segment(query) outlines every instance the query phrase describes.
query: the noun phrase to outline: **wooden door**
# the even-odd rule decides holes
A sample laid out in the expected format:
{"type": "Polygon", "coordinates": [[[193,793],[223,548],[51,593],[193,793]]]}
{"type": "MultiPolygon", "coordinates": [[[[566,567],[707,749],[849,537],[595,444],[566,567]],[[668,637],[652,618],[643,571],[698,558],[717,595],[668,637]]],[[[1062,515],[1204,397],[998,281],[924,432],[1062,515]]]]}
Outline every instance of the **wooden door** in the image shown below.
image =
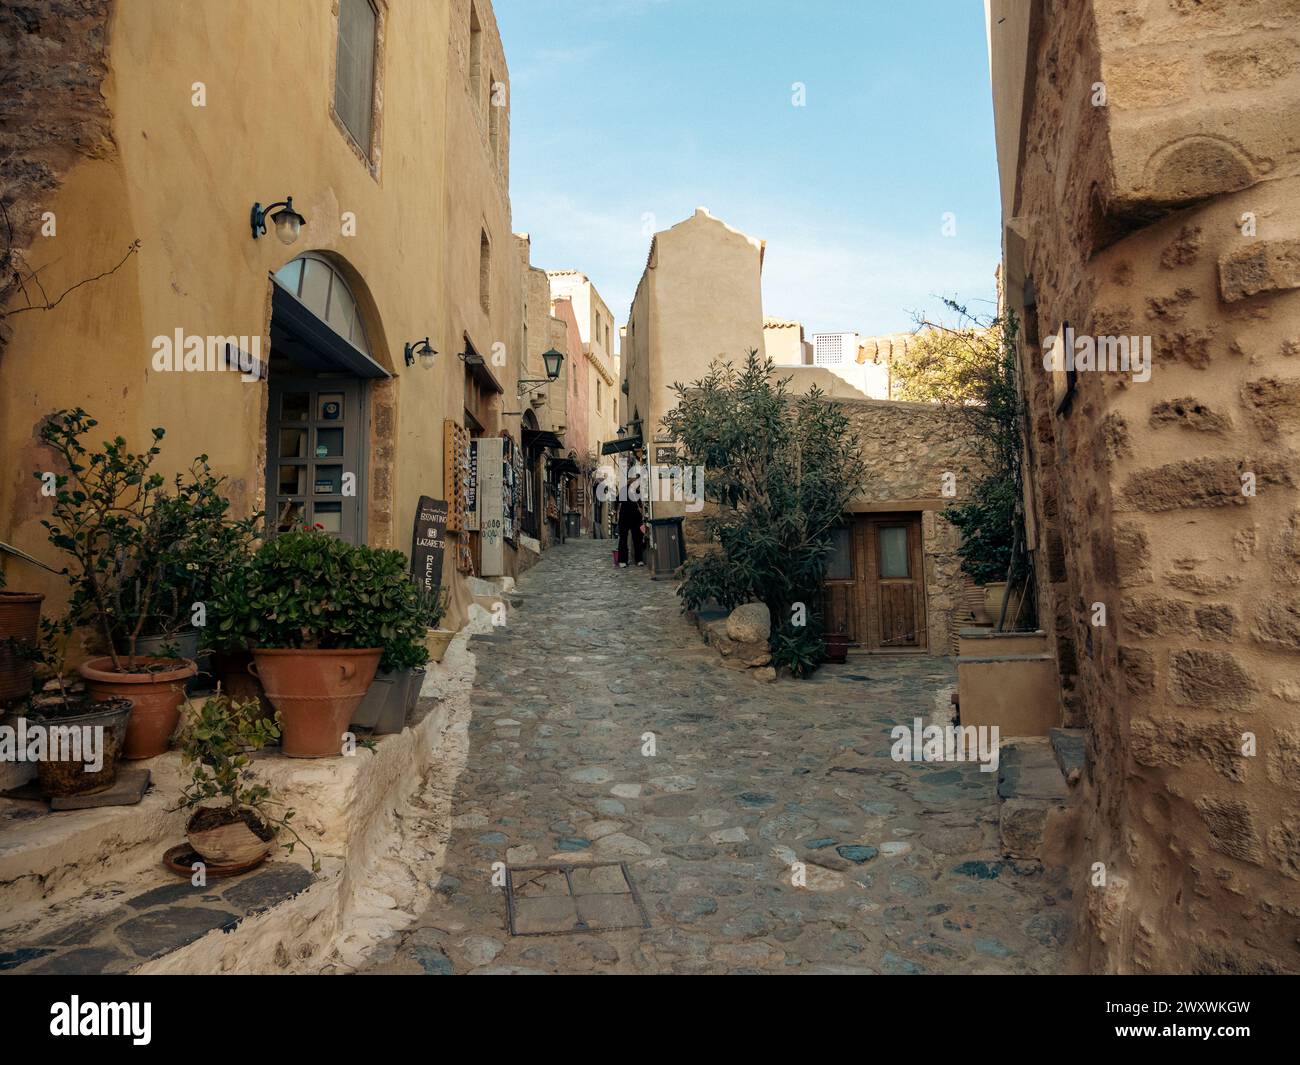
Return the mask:
{"type": "Polygon", "coordinates": [[[920,516],[916,514],[858,514],[835,532],[823,588],[824,623],[828,632],[841,631],[847,633],[850,646],[868,650],[911,649],[927,647],[920,516]]]}

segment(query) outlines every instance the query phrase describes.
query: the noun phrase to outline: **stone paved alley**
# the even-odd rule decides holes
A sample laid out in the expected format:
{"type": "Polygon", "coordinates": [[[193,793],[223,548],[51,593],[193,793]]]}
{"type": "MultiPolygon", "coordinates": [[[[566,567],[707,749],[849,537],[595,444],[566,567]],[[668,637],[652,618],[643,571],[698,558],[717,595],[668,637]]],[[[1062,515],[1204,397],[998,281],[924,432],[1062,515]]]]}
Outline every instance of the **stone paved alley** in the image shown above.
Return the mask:
{"type": "MultiPolygon", "coordinates": [[[[955,681],[950,659],[875,656],[821,669],[811,680],[768,683],[723,668],[680,612],[671,582],[651,582],[646,569],[618,571],[609,564],[610,541],[573,541],[550,552],[521,581],[509,624],[470,643],[478,658],[468,761],[456,789],[450,847],[434,901],[417,923],[377,947],[368,971],[428,973],[701,972],[1054,972],[1063,969],[1069,889],[1033,864],[1016,869],[997,854],[995,780],[976,766],[895,763],[889,757],[889,728],[931,710],[955,681]],[[505,892],[491,882],[493,862],[517,866],[625,861],[652,927],[593,934],[510,935],[505,892]],[[806,862],[807,887],[792,887],[790,862],[806,862]],[[655,733],[657,754],[642,755],[645,732],[655,733]]],[[[537,929],[574,912],[562,877],[514,874],[522,921],[537,929]]],[[[628,898],[586,899],[588,920],[614,922],[628,898]]]]}

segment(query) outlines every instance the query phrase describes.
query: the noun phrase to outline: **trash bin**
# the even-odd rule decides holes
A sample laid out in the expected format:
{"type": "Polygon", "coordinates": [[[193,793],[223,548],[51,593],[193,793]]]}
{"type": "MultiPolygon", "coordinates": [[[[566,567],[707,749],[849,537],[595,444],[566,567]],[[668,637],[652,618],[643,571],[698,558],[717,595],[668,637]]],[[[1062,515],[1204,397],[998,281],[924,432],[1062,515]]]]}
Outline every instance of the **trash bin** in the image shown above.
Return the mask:
{"type": "Polygon", "coordinates": [[[650,519],[650,524],[654,539],[654,566],[652,576],[657,579],[671,577],[685,560],[685,548],[682,516],[650,519]]]}

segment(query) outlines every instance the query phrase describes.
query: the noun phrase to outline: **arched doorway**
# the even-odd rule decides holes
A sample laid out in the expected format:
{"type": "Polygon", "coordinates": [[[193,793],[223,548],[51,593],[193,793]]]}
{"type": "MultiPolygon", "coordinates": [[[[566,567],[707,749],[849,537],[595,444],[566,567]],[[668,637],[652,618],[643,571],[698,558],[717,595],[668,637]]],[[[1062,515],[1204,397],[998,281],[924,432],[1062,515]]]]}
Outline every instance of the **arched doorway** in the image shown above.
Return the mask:
{"type": "Polygon", "coordinates": [[[358,297],[336,264],[320,253],[307,253],[286,264],[273,277],[267,432],[266,508],[270,533],[313,524],[352,543],[365,542],[367,530],[367,474],[369,461],[370,383],[389,379],[390,373],[373,357],[358,297]]]}

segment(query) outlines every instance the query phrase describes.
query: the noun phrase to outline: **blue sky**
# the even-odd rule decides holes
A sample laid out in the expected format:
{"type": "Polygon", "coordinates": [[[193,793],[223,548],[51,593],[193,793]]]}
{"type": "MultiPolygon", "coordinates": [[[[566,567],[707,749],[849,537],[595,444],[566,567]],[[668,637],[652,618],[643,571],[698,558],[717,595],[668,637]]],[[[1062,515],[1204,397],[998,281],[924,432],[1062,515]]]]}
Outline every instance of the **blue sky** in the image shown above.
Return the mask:
{"type": "Polygon", "coordinates": [[[840,330],[871,334],[912,329],[914,311],[937,313],[939,295],[954,297],[991,312],[999,247],[999,208],[983,6],[978,0],[494,0],[512,79],[511,184],[514,229],[531,233],[534,265],[586,271],[622,324],[647,254],[646,215],[656,230],[668,228],[703,205],[722,220],[767,242],[763,282],[765,314],[801,320],[809,332],[840,330]],[[794,82],[806,85],[806,107],[791,106],[794,82]],[[956,236],[942,235],[945,211],[955,214],[956,236]]]}

